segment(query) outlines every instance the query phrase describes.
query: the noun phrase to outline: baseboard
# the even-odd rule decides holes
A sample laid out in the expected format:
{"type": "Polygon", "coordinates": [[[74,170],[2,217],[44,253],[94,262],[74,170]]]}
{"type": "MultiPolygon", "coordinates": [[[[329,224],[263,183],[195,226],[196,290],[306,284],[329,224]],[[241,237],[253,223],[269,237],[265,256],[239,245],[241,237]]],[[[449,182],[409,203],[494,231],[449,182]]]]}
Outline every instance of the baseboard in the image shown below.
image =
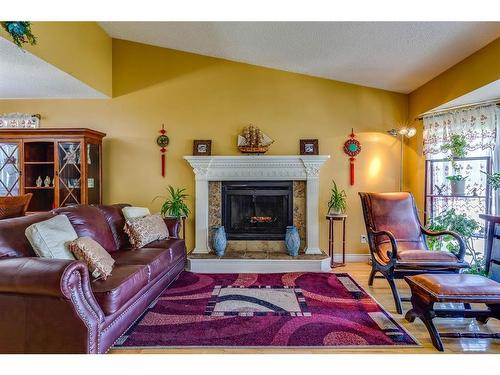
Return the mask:
{"type": "MultiPolygon", "coordinates": [[[[345,263],[363,262],[368,263],[370,259],[370,254],[346,254],[345,257],[345,263]]],[[[341,262],[342,260],[342,255],[340,254],[335,254],[334,257],[334,261],[337,262],[341,262]]]]}

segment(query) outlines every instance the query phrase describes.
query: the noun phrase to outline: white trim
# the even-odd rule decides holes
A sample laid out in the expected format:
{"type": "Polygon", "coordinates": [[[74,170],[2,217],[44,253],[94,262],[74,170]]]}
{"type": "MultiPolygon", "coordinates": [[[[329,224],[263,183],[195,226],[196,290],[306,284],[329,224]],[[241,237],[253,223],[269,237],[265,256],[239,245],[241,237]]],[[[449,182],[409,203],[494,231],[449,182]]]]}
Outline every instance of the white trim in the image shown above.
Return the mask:
{"type": "MultiPolygon", "coordinates": [[[[363,262],[368,263],[370,259],[370,254],[358,254],[352,253],[354,254],[346,254],[345,259],[346,263],[350,263],[363,262]]],[[[342,260],[342,255],[340,254],[334,254],[334,261],[337,262],[341,262],[342,260]]]]}
{"type": "Polygon", "coordinates": [[[294,272],[328,272],[331,270],[330,265],[330,257],[326,257],[318,260],[288,259],[281,260],[275,259],[190,259],[188,256],[187,265],[187,271],[199,273],[271,273],[294,272]]]}

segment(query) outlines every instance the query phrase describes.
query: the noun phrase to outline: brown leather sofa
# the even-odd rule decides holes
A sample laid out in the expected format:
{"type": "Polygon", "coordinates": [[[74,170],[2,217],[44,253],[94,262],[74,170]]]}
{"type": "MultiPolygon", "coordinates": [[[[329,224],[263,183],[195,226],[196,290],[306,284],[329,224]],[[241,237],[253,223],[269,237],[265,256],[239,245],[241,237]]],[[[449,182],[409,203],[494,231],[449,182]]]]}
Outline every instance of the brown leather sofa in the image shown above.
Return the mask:
{"type": "Polygon", "coordinates": [[[141,315],[146,309],[178,276],[184,270],[186,259],[186,249],[184,240],[179,238],[180,223],[174,219],[165,219],[171,238],[151,243],[144,248],[133,251],[123,229],[125,221],[120,209],[126,205],[97,206],[80,205],[57,209],[53,211],[0,221],[0,353],[105,353],[113,344],[141,315]],[[58,214],[66,214],[79,236],[90,236],[104,247],[116,261],[112,274],[107,280],[91,280],[86,264],[79,261],[37,258],[24,234],[26,228],[33,223],[51,218],[58,214]]]}

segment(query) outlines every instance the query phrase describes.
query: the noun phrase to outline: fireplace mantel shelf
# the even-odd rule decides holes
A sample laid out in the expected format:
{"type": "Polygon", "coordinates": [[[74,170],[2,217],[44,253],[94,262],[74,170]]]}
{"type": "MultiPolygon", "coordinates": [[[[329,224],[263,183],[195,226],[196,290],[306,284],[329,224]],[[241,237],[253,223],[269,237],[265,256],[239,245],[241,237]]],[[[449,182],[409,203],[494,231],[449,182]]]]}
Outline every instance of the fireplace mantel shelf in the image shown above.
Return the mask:
{"type": "Polygon", "coordinates": [[[322,165],[329,159],[331,155],[238,155],[236,156],[185,156],[184,158],[191,166],[195,175],[196,184],[195,197],[195,246],[193,253],[197,254],[210,253],[210,247],[208,243],[208,216],[209,208],[208,181],[249,180],[257,181],[298,180],[306,180],[306,224],[307,238],[306,254],[322,254],[319,245],[319,176],[322,165]]]}
{"type": "Polygon", "coordinates": [[[317,178],[319,175],[319,171],[324,162],[330,158],[331,155],[239,155],[237,156],[186,156],[184,157],[193,168],[195,175],[197,179],[205,179],[211,181],[236,180],[306,180],[309,178],[317,178]]]}

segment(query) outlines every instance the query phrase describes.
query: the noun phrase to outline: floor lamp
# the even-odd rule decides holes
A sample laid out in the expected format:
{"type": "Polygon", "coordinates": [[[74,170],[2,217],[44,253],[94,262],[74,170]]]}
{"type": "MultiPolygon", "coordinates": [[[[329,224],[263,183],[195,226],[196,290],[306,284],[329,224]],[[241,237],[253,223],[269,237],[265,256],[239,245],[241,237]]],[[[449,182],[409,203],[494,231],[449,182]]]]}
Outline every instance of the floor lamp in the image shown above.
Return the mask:
{"type": "Polygon", "coordinates": [[[412,127],[403,126],[403,127],[396,129],[394,128],[387,131],[389,135],[396,137],[400,137],[400,168],[399,187],[399,191],[402,191],[403,187],[403,146],[405,138],[410,138],[416,135],[416,129],[412,127]]]}

